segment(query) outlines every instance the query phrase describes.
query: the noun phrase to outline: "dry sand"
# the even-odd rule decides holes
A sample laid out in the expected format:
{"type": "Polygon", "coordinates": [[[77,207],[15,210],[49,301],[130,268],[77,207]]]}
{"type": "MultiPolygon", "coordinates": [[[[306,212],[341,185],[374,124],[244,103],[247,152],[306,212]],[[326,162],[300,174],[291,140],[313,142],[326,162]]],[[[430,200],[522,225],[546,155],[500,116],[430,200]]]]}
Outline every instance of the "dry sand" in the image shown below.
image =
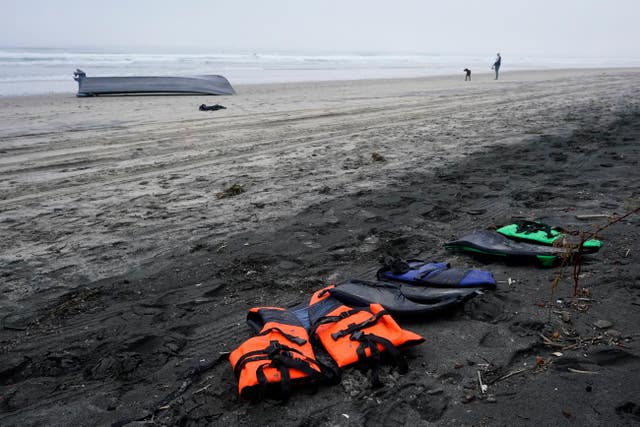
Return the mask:
{"type": "Polygon", "coordinates": [[[550,288],[556,270],[481,260],[444,251],[441,244],[471,229],[505,223],[512,218],[540,218],[575,229],[589,230],[607,220],[578,221],[575,214],[622,214],[640,206],[639,136],[640,132],[640,69],[620,70],[574,70],[504,73],[497,83],[488,75],[477,75],[468,83],[460,76],[419,79],[243,86],[235,97],[163,96],[76,98],[70,94],[0,99],[0,425],[100,425],[133,420],[162,424],[291,425],[552,425],[626,425],[640,422],[640,322],[639,215],[635,215],[602,231],[605,248],[584,261],[580,284],[591,296],[575,305],[569,271],[555,292],[550,288]],[[371,390],[367,377],[354,368],[345,371],[341,385],[297,392],[288,404],[240,402],[235,380],[227,361],[215,361],[250,335],[243,318],[252,306],[290,306],[327,283],[369,274],[383,255],[449,261],[455,266],[491,269],[500,282],[498,290],[478,297],[456,312],[433,319],[402,321],[404,326],[426,336],[427,342],[409,352],[410,373],[399,376],[391,367],[384,371],[385,388],[371,390]],[[217,198],[218,194],[236,183],[247,191],[234,197],[217,198]],[[221,103],[228,109],[201,113],[199,104],[221,103]],[[487,395],[478,390],[477,371],[490,384],[487,395]],[[607,334],[592,325],[597,319],[613,322],[607,334]],[[542,339],[560,333],[551,346],[542,339]]]}

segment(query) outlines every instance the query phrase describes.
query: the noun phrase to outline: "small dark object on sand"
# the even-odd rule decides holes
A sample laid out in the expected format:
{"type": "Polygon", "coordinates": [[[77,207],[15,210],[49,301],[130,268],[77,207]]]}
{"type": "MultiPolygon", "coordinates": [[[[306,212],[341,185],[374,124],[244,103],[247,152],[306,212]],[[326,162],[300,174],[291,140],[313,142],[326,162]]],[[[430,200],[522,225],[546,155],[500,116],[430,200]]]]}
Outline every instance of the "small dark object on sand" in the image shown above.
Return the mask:
{"type": "Polygon", "coordinates": [[[235,196],[243,193],[246,191],[242,185],[237,184],[233,184],[232,186],[226,189],[222,192],[215,194],[218,199],[235,196]]]}
{"type": "Polygon", "coordinates": [[[372,160],[380,162],[385,162],[386,160],[386,158],[379,154],[380,153],[375,152],[371,154],[372,160]]]}
{"type": "Polygon", "coordinates": [[[472,394],[468,394],[468,395],[463,396],[461,400],[463,404],[467,404],[475,400],[476,396],[472,394]]]}
{"type": "Polygon", "coordinates": [[[207,104],[202,104],[199,106],[199,110],[202,111],[216,111],[222,109],[227,109],[224,106],[217,104],[210,106],[205,105],[207,104]]]}

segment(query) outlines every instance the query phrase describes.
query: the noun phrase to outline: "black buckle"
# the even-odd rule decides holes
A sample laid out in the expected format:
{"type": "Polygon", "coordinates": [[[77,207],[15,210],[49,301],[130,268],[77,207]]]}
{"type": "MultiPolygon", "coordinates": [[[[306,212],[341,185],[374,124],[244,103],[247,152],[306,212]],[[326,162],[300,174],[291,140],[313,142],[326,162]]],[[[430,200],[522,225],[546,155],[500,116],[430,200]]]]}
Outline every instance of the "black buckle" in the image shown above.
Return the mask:
{"type": "Polygon", "coordinates": [[[283,346],[277,341],[271,341],[269,345],[266,350],[267,354],[270,356],[280,353],[283,348],[283,346]]]}
{"type": "Polygon", "coordinates": [[[350,339],[356,341],[360,341],[364,335],[364,333],[360,330],[356,330],[358,331],[354,331],[350,336],[350,339]]]}

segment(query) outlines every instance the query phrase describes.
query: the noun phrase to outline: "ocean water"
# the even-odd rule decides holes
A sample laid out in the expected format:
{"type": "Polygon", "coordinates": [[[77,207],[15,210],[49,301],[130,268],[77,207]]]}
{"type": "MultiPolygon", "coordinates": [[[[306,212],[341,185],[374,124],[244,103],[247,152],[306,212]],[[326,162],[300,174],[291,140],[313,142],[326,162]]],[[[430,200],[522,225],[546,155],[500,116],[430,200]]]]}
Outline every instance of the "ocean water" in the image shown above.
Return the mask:
{"type": "MultiPolygon", "coordinates": [[[[77,90],[77,84],[73,79],[73,71],[78,67],[91,76],[180,75],[221,74],[228,78],[232,85],[289,82],[415,77],[454,74],[462,74],[462,68],[469,68],[474,72],[488,72],[494,59],[493,53],[485,56],[464,55],[355,53],[351,54],[307,54],[296,52],[255,52],[182,53],[132,52],[99,49],[52,49],[0,48],[0,96],[54,93],[66,92],[73,93],[77,90]]],[[[551,58],[511,55],[503,53],[503,71],[534,69],[613,67],[640,66],[640,58],[551,58]]]]}

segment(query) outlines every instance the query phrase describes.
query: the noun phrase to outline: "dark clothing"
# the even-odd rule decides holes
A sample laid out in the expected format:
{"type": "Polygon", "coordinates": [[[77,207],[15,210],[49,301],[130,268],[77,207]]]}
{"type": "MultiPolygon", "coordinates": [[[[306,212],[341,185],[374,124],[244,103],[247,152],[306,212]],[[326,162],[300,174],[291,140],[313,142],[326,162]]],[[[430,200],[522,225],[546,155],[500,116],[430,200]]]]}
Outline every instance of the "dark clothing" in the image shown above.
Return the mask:
{"type": "Polygon", "coordinates": [[[218,104],[207,106],[206,104],[202,104],[199,106],[199,110],[202,111],[216,111],[221,109],[225,109],[227,108],[223,106],[218,104]]]}
{"type": "Polygon", "coordinates": [[[502,56],[498,55],[492,67],[495,71],[495,80],[498,80],[499,75],[499,71],[501,64],[501,57],[502,56]]]}
{"type": "Polygon", "coordinates": [[[470,82],[471,78],[471,70],[467,68],[466,67],[463,71],[466,73],[465,77],[465,81],[469,80],[470,82]]]}

